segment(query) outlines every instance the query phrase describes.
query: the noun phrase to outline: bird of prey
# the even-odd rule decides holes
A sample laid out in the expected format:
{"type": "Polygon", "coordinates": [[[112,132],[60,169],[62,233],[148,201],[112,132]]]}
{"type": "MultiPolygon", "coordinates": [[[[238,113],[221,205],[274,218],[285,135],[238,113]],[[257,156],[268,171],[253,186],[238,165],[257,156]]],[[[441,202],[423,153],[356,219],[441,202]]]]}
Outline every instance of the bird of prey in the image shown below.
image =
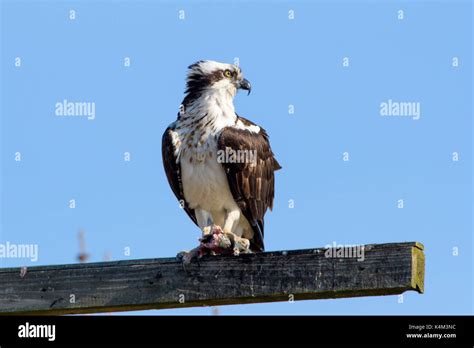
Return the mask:
{"type": "Polygon", "coordinates": [[[234,97],[239,89],[247,90],[250,95],[251,83],[243,77],[241,69],[235,65],[206,60],[196,62],[188,67],[185,95],[176,121],[169,125],[162,136],[162,152],[164,168],[171,188],[186,213],[202,232],[199,246],[191,251],[178,254],[187,261],[206,254],[244,253],[264,251],[264,216],[268,208],[272,209],[274,197],[274,172],[281,168],[271,149],[268,135],[263,128],[236,114],[233,102],[234,97]]]}

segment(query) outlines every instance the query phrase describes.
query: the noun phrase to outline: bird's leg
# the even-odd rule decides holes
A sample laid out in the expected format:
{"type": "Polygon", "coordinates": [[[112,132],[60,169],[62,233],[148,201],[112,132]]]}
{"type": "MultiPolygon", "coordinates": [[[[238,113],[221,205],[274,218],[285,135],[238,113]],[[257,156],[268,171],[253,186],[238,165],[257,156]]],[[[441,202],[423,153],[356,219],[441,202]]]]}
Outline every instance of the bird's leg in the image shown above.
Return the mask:
{"type": "Polygon", "coordinates": [[[226,249],[230,247],[230,243],[228,239],[223,235],[223,231],[221,227],[214,224],[213,219],[211,213],[205,210],[199,208],[195,210],[196,214],[197,221],[203,233],[202,237],[198,240],[201,242],[201,248],[209,253],[214,254],[222,253],[226,249]]]}
{"type": "Polygon", "coordinates": [[[240,214],[241,214],[240,210],[236,205],[232,210],[228,210],[225,219],[223,229],[224,233],[232,233],[233,228],[238,222],[240,218],[240,214]]]}
{"type": "Polygon", "coordinates": [[[178,253],[177,258],[185,264],[189,263],[194,259],[198,259],[205,255],[211,253],[203,244],[201,240],[207,236],[211,236],[213,231],[213,224],[212,217],[211,213],[205,210],[199,208],[195,208],[195,213],[198,225],[202,231],[202,236],[199,240],[201,242],[199,246],[189,251],[182,251],[178,253]]]}
{"type": "Polygon", "coordinates": [[[202,237],[199,239],[200,245],[190,251],[182,251],[176,256],[185,263],[189,263],[194,259],[198,259],[205,255],[209,255],[222,254],[231,248],[231,241],[224,235],[221,227],[214,224],[211,213],[197,207],[195,211],[198,224],[202,231],[202,237]]]}
{"type": "Polygon", "coordinates": [[[232,232],[232,228],[237,224],[240,218],[241,210],[236,206],[233,210],[228,211],[224,224],[223,232],[232,243],[232,251],[234,255],[238,255],[241,253],[250,253],[250,242],[247,238],[242,238],[232,232]]]}
{"type": "Polygon", "coordinates": [[[210,229],[210,233],[205,234],[199,239],[200,245],[190,251],[184,251],[178,254],[178,258],[185,264],[189,263],[194,259],[199,259],[205,255],[209,255],[232,254],[237,256],[242,253],[251,253],[250,248],[250,242],[248,239],[240,237],[230,231],[226,232],[218,225],[212,225],[210,229]]]}
{"type": "Polygon", "coordinates": [[[250,253],[250,241],[237,235],[232,232],[232,228],[236,222],[237,223],[240,218],[240,210],[237,206],[235,209],[228,211],[224,223],[224,229],[213,223],[212,215],[208,212],[199,208],[195,210],[197,221],[203,233],[201,238],[199,239],[200,245],[190,251],[185,251],[178,254],[178,258],[182,260],[185,264],[190,262],[194,259],[198,259],[205,255],[228,254],[238,255],[241,253],[250,253]]]}
{"type": "Polygon", "coordinates": [[[196,208],[198,209],[195,209],[195,213],[197,221],[197,223],[201,230],[203,234],[203,237],[212,233],[213,221],[212,214],[209,212],[200,208],[196,208]]]}

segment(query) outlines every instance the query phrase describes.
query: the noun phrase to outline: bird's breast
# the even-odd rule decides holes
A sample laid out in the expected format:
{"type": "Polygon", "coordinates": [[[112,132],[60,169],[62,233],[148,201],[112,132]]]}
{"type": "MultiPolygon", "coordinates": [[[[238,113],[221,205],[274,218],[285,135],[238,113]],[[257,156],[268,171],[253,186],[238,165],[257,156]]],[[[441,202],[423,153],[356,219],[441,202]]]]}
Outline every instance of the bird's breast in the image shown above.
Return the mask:
{"type": "Polygon", "coordinates": [[[212,211],[219,211],[235,204],[227,182],[227,178],[222,165],[218,161],[217,150],[217,140],[221,130],[225,127],[229,126],[232,122],[231,118],[217,117],[218,113],[207,110],[204,117],[196,118],[196,121],[187,121],[185,124],[177,125],[177,133],[179,140],[178,158],[180,163],[184,197],[188,204],[192,209],[199,207],[205,210],[212,211]]]}
{"type": "Polygon", "coordinates": [[[189,152],[185,152],[180,161],[181,167],[181,174],[183,186],[183,193],[186,201],[192,209],[199,207],[208,211],[218,211],[227,207],[234,202],[228,185],[226,174],[222,166],[217,160],[216,152],[216,148],[209,148],[205,154],[199,154],[189,152]]]}

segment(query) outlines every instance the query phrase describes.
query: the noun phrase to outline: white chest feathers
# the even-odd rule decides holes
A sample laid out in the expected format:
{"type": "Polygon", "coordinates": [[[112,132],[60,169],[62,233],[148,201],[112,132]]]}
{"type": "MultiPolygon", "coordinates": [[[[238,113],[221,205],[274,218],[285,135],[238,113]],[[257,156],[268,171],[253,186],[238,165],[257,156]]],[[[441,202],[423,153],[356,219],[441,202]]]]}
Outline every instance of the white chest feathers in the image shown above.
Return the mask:
{"type": "Polygon", "coordinates": [[[207,153],[202,154],[203,156],[202,160],[195,161],[198,156],[186,151],[180,159],[184,198],[192,209],[199,208],[208,211],[218,211],[232,208],[235,204],[228,184],[226,175],[222,166],[216,159],[217,153],[215,146],[214,148],[209,148],[207,153]]]}

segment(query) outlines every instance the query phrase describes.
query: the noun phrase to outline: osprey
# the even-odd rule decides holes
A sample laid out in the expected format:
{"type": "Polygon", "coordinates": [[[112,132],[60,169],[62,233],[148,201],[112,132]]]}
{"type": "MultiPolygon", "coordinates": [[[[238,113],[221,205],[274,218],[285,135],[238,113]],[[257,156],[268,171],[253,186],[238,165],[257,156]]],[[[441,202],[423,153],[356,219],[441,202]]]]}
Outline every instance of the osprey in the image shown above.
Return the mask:
{"type": "Polygon", "coordinates": [[[163,134],[162,143],[162,153],[164,168],[170,185],[181,206],[192,220],[202,231],[201,245],[190,252],[183,252],[179,255],[188,261],[197,256],[230,252],[236,255],[242,253],[264,251],[264,216],[268,208],[272,209],[274,196],[274,171],[281,168],[272,152],[266,130],[235,113],[233,100],[239,88],[251,92],[251,85],[243,76],[239,66],[211,61],[200,61],[188,67],[185,95],[176,121],[170,124],[163,134]]]}

